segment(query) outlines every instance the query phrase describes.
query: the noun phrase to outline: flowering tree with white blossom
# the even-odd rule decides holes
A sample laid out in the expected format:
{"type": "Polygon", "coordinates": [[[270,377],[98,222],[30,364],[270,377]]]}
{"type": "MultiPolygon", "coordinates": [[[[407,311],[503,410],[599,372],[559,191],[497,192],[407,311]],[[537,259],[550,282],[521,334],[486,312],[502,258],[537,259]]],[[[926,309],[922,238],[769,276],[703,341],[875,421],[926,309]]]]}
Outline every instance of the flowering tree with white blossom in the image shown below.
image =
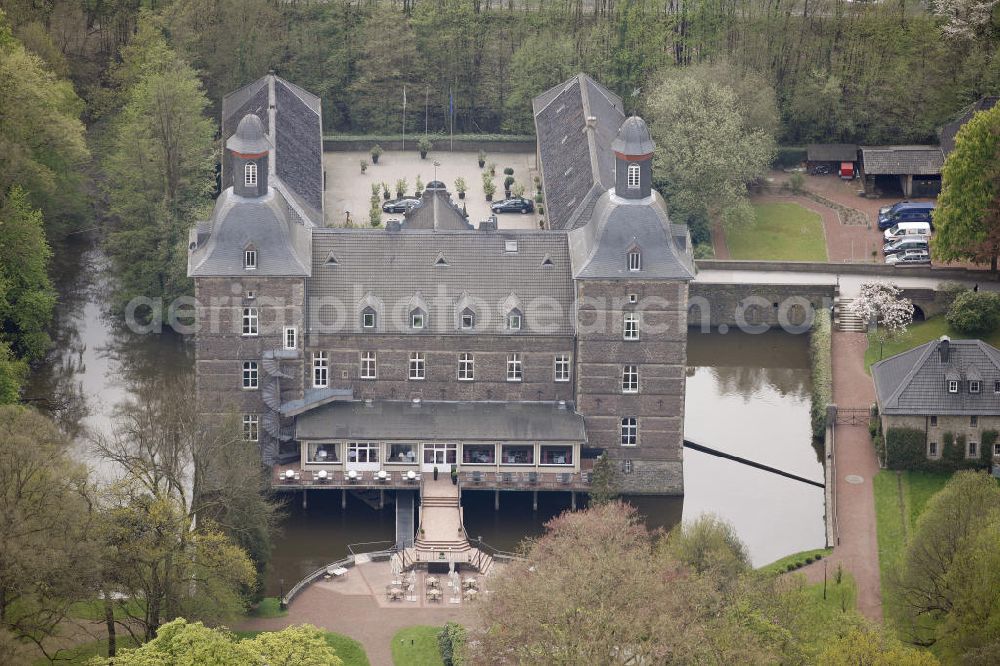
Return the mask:
{"type": "Polygon", "coordinates": [[[850,311],[861,319],[869,327],[875,324],[875,335],[880,344],[880,360],[885,341],[896,338],[904,333],[913,320],[914,307],[911,300],[901,297],[902,290],[892,284],[880,282],[866,282],[861,285],[860,295],[850,306],[850,311]]]}

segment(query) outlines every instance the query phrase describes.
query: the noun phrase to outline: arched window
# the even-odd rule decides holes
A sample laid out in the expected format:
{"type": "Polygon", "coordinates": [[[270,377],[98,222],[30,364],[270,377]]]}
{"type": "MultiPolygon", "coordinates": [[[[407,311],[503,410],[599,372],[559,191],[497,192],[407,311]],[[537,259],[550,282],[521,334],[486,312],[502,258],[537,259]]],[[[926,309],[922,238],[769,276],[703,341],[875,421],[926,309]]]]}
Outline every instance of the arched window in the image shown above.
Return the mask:
{"type": "Polygon", "coordinates": [[[246,186],[257,186],[257,164],[253,162],[249,162],[245,164],[244,174],[246,186]]]}
{"type": "Polygon", "coordinates": [[[636,189],[640,187],[640,166],[637,164],[629,164],[627,171],[627,187],[630,189],[636,189]]]}

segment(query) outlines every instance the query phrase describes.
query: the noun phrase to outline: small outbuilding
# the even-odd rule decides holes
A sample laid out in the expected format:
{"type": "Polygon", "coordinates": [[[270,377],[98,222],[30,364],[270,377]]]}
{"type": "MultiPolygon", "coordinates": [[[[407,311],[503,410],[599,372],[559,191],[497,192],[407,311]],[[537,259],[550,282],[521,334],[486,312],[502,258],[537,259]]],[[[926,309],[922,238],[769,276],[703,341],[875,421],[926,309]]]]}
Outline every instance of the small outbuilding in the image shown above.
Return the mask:
{"type": "Polygon", "coordinates": [[[812,172],[819,168],[826,169],[828,173],[835,173],[844,178],[851,179],[855,176],[858,157],[858,144],[808,144],[807,149],[807,169],[812,172]]]}
{"type": "Polygon", "coordinates": [[[941,171],[944,161],[944,155],[940,147],[923,145],[901,145],[899,146],[862,146],[860,150],[861,158],[861,169],[865,190],[901,191],[903,196],[937,196],[941,188],[941,171]]]}
{"type": "Polygon", "coordinates": [[[980,99],[971,105],[959,116],[952,121],[941,127],[940,134],[940,141],[942,152],[946,157],[955,147],[955,142],[957,134],[961,127],[969,121],[978,112],[991,110],[1000,100],[1000,97],[994,96],[988,96],[980,99]]]}

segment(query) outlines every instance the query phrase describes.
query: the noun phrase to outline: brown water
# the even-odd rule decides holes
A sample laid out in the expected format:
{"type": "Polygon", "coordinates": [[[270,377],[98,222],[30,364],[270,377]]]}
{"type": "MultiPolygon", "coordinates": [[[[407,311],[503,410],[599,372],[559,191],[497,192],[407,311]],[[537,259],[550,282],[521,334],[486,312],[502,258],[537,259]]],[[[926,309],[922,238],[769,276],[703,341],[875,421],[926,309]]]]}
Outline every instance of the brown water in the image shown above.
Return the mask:
{"type": "MultiPolygon", "coordinates": [[[[84,434],[108,430],[114,406],[167,373],[190,373],[193,363],[192,344],[175,334],[137,336],[109,318],[106,262],[92,239],[77,237],[55,251],[55,277],[60,296],[53,333],[55,345],[48,362],[34,373],[25,394],[54,415],[66,429],[78,436],[80,455],[93,463],[99,474],[105,470],[88,455],[84,434]]],[[[806,337],[776,332],[759,335],[690,333],[686,421],[686,439],[821,481],[822,463],[810,440],[808,347],[806,337]]],[[[685,498],[629,497],[652,526],[668,528],[708,511],[732,522],[758,565],[790,553],[823,545],[823,491],[808,485],[691,450],[685,450],[685,498]]],[[[289,495],[283,530],[277,541],[267,587],[270,595],[286,589],[306,573],[346,554],[348,544],[394,539],[393,509],[378,512],[352,498],[342,511],[339,492],[313,492],[303,510],[300,495],[289,495]]],[[[466,492],[463,498],[468,533],[500,549],[513,550],[523,538],[541,534],[545,522],[570,506],[568,493],[540,493],[538,511],[532,511],[530,493],[503,493],[500,512],[494,512],[492,492],[466,492]]]]}

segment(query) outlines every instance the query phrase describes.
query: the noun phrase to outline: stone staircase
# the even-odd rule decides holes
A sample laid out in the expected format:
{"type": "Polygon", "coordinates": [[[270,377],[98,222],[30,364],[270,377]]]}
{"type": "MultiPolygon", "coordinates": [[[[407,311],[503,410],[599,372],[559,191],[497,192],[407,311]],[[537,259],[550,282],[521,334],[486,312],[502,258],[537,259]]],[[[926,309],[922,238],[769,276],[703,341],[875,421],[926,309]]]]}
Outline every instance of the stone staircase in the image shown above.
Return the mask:
{"type": "Polygon", "coordinates": [[[850,307],[855,299],[836,297],[834,304],[833,323],[836,330],[847,332],[866,332],[866,327],[862,319],[855,314],[850,307]]]}

